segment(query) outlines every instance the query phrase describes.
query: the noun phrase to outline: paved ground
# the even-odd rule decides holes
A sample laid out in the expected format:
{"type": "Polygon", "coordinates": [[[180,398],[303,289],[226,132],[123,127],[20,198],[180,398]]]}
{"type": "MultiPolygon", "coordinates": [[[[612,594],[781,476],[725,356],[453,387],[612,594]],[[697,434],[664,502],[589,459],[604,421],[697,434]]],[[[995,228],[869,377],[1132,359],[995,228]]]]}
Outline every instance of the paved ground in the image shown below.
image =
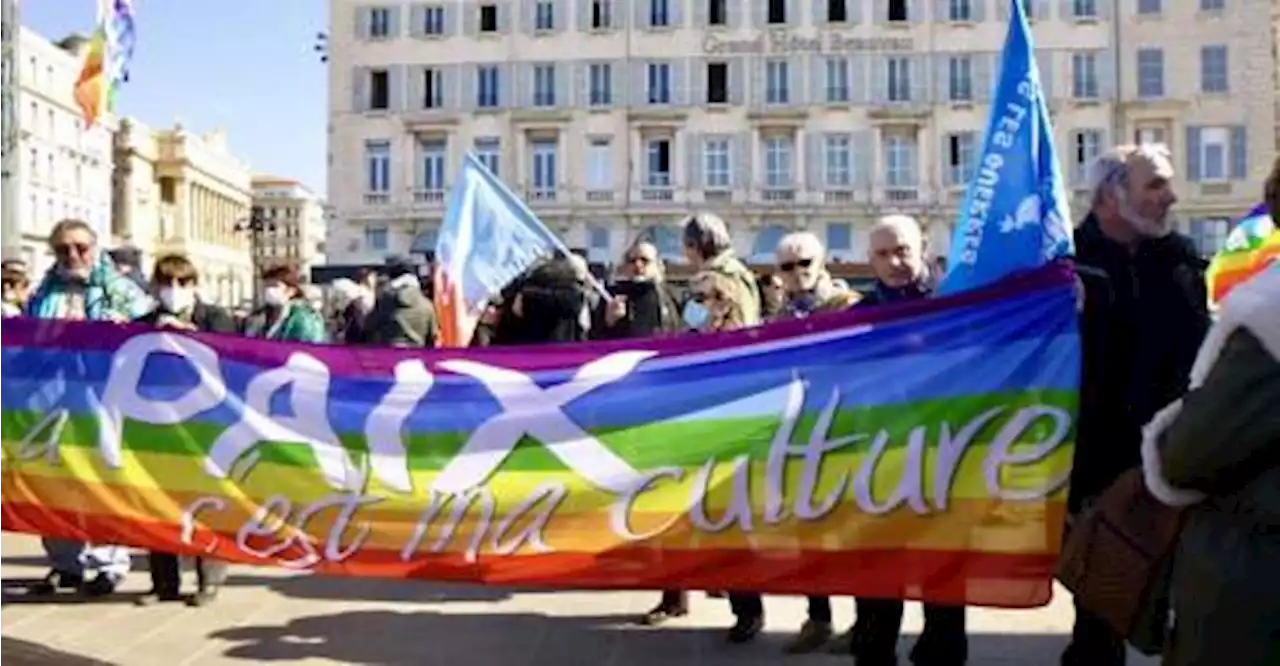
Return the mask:
{"type": "MultiPolygon", "coordinates": [[[[1,540],[5,586],[0,648],[7,666],[167,666],[252,664],[356,664],[372,666],[521,666],[762,665],[810,666],[849,663],[848,658],[833,656],[783,657],[780,647],[803,620],[804,600],[793,598],[768,598],[768,632],[746,647],[725,645],[721,634],[731,618],[725,601],[694,596],[691,616],[657,629],[636,628],[630,621],[655,603],[654,592],[617,593],[525,591],[437,584],[298,576],[272,570],[238,567],[218,604],[200,610],[178,605],[138,608],[131,601],[147,587],[145,573],[132,576],[117,599],[90,602],[23,599],[15,584],[44,574],[37,540],[5,533],[1,540]]],[[[973,665],[1051,666],[1064,645],[1071,621],[1069,598],[1063,593],[1047,608],[1034,611],[969,611],[973,665]]],[[[921,626],[918,606],[908,606],[903,645],[908,647],[921,626]]],[[[852,602],[834,603],[841,627],[851,621],[852,602]]],[[[1156,666],[1156,660],[1132,659],[1132,666],[1156,666]]]]}

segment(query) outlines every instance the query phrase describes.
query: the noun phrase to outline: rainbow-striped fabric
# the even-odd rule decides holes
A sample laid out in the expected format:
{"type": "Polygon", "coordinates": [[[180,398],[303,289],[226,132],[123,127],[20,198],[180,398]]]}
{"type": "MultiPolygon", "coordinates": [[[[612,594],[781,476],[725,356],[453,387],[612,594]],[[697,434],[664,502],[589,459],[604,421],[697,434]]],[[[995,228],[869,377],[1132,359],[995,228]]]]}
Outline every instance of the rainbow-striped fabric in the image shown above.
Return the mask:
{"type": "Polygon", "coordinates": [[[1229,234],[1223,249],[1218,252],[1212,260],[1206,274],[1210,304],[1215,306],[1235,287],[1261,271],[1269,265],[1280,260],[1280,231],[1275,225],[1265,204],[1260,204],[1235,224],[1229,234]]]}
{"type": "Polygon", "coordinates": [[[116,94],[121,84],[128,79],[128,68],[134,51],[136,36],[132,0],[99,0],[97,25],[85,55],[84,63],[75,83],[73,93],[87,126],[93,126],[105,114],[114,110],[116,94]]]}
{"type": "Polygon", "coordinates": [[[6,319],[2,351],[3,529],[352,575],[410,577],[583,588],[745,589],[764,592],[849,594],[1024,608],[1048,602],[1063,523],[1081,361],[1070,267],[1054,265],[979,291],[714,335],[548,347],[419,351],[312,346],[91,323],[6,319]]]}

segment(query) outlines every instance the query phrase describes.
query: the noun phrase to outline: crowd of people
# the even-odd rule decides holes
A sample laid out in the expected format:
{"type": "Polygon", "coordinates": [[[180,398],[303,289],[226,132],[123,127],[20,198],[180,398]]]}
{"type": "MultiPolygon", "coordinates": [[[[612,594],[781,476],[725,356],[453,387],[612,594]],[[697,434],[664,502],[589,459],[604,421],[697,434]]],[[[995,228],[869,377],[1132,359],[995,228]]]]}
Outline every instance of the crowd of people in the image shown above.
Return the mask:
{"type": "MultiPolygon", "coordinates": [[[[1157,146],[1130,146],[1110,151],[1095,164],[1093,203],[1075,231],[1083,369],[1069,512],[1079,516],[1124,472],[1142,466],[1143,429],[1158,411],[1187,393],[1198,351],[1211,325],[1204,284],[1205,262],[1189,239],[1170,228],[1174,173],[1168,151],[1157,146]]],[[[729,331],[784,319],[931,297],[938,278],[919,222],[904,214],[880,218],[870,232],[868,258],[876,280],[868,291],[853,291],[829,274],[822,240],[805,230],[786,235],[776,248],[775,265],[769,275],[756,275],[736,256],[727,222],[705,211],[683,220],[683,253],[695,272],[684,294],[668,286],[658,249],[645,239],[633,244],[621,259],[612,300],[597,295],[585,260],[570,254],[537,265],[495,297],[482,317],[473,345],[525,345],[729,331]]],[[[1229,403],[1235,410],[1225,422],[1242,424],[1216,433],[1200,407],[1201,427],[1173,425],[1178,459],[1202,461],[1172,482],[1203,494],[1183,541],[1186,559],[1173,575],[1176,622],[1167,664],[1207,664],[1225,654],[1251,655],[1243,664],[1280,663],[1280,481],[1279,364],[1276,345],[1261,334],[1250,340],[1231,339],[1221,353],[1235,373],[1249,373],[1250,399],[1229,403]],[[1239,457],[1216,467],[1228,470],[1211,477],[1204,462],[1225,433],[1245,433],[1251,445],[1231,448],[1239,457]]],[[[238,317],[199,298],[199,271],[186,256],[160,257],[146,284],[118,269],[85,223],[69,219],[57,225],[48,239],[57,264],[34,284],[18,266],[3,267],[5,313],[47,318],[139,322],[167,328],[240,334],[279,341],[408,347],[430,347],[436,337],[434,307],[414,264],[402,260],[333,285],[329,303],[321,308],[293,267],[273,267],[261,274],[261,308],[238,317]]],[[[786,649],[793,654],[827,650],[852,655],[859,666],[895,665],[904,603],[897,599],[856,599],[856,624],[842,633],[833,627],[830,598],[810,596],[807,619],[786,649]]],[[[45,539],[52,570],[39,592],[76,588],[90,595],[110,594],[128,570],[128,553],[120,547],[45,539]]],[[[968,660],[965,607],[925,603],[925,626],[909,657],[918,666],[959,666],[968,660]]],[[[1116,666],[1126,662],[1124,636],[1088,609],[1078,607],[1071,642],[1061,659],[1062,666],[1116,666]]],[[[736,619],[726,636],[733,644],[751,641],[765,626],[765,604],[760,594],[736,590],[724,593],[736,619]]],[[[179,600],[179,561],[168,554],[151,555],[152,601],[179,600]]],[[[688,613],[688,593],[669,589],[640,621],[655,626],[688,613]]],[[[213,599],[226,570],[215,562],[198,562],[198,591],[187,603],[201,605],[213,599]]],[[[1280,161],[1266,189],[1273,214],[1280,210],[1280,161]]],[[[1193,393],[1214,387],[1215,369],[1193,393]]]]}

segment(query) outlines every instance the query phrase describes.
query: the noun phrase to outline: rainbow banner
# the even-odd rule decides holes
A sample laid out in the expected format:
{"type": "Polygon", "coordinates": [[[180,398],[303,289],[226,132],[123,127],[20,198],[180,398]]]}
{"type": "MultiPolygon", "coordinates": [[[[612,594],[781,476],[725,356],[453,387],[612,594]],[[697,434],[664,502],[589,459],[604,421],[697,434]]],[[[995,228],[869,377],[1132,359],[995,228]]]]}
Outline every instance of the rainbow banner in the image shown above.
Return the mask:
{"type": "Polygon", "coordinates": [[[1217,253],[1211,261],[1206,274],[1211,306],[1220,303],[1229,291],[1263,270],[1267,266],[1280,260],[1280,231],[1275,225],[1265,204],[1260,204],[1235,224],[1229,234],[1222,250],[1217,253]]]}
{"type": "Polygon", "coordinates": [[[1007,607],[1046,604],[1064,518],[1080,363],[1072,272],[1056,264],[984,289],[943,298],[778,324],[735,333],[567,346],[429,351],[327,347],[168,332],[133,326],[12,319],[3,322],[3,529],[340,574],[579,588],[685,588],[897,597],[1007,607]]]}

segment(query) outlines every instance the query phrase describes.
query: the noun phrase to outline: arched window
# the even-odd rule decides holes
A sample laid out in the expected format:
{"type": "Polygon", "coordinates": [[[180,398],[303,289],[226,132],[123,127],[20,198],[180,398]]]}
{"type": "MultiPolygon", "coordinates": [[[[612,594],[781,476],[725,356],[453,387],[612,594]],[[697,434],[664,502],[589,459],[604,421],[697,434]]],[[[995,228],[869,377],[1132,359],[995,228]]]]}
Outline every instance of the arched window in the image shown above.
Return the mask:
{"type": "Polygon", "coordinates": [[[750,262],[754,264],[772,264],[775,260],[775,254],[778,244],[788,231],[783,227],[775,224],[766,226],[758,231],[756,235],[750,262]]]}
{"type": "Polygon", "coordinates": [[[410,254],[434,255],[438,239],[439,233],[439,229],[428,229],[421,232],[414,238],[410,248],[410,254]]]}
{"type": "Polygon", "coordinates": [[[669,263],[683,263],[685,259],[683,249],[683,242],[681,233],[678,229],[667,226],[651,226],[643,231],[636,240],[648,240],[656,246],[659,256],[669,263]]]}

